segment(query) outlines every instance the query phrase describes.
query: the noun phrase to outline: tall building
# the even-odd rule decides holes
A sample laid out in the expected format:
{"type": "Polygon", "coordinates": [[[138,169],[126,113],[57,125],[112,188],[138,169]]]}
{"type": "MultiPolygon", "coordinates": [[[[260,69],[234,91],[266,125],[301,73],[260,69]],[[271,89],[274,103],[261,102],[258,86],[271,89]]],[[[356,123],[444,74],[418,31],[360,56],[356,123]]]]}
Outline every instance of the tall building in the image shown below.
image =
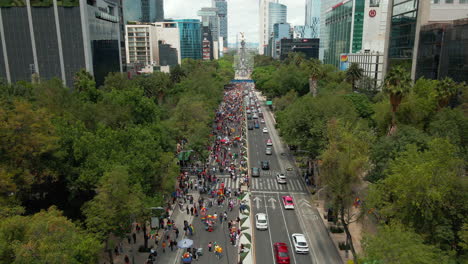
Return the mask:
{"type": "Polygon", "coordinates": [[[319,34],[320,42],[319,59],[323,61],[324,59],[324,53],[325,47],[329,46],[328,45],[328,35],[325,29],[325,23],[327,11],[337,4],[342,2],[344,0],[321,0],[320,9],[320,36],[319,34]]]}
{"type": "Polygon", "coordinates": [[[386,44],[387,60],[385,72],[394,65],[402,65],[410,70],[413,80],[416,76],[416,68],[418,57],[418,51],[421,27],[426,24],[432,22],[444,22],[467,17],[468,9],[468,1],[464,0],[415,0],[407,1],[389,0],[389,7],[388,24],[390,29],[387,35],[388,40],[386,44]]]}
{"type": "Polygon", "coordinates": [[[197,12],[197,15],[201,17],[201,20],[202,26],[208,26],[214,39],[218,39],[220,35],[220,20],[218,14],[218,10],[217,8],[209,7],[203,7],[202,9],[197,12]]]}
{"type": "Polygon", "coordinates": [[[0,3],[0,76],[6,79],[10,83],[22,80],[31,81],[32,74],[36,74],[42,79],[59,78],[70,88],[73,84],[73,79],[76,72],[83,68],[93,74],[98,85],[102,84],[107,73],[122,71],[120,53],[119,1],[105,0],[90,1],[80,0],[66,2],[54,0],[49,3],[25,1],[21,0],[14,2],[4,1],[0,3]]]}
{"type": "Polygon", "coordinates": [[[201,25],[200,20],[196,19],[180,19],[176,20],[170,20],[178,23],[179,30],[180,34],[181,59],[189,58],[194,59],[202,59],[202,44],[201,29],[201,25]]]}
{"type": "Polygon", "coordinates": [[[429,79],[441,79],[449,77],[458,82],[468,82],[468,37],[466,33],[468,30],[468,18],[446,22],[442,22],[428,24],[421,27],[420,37],[416,70],[416,79],[423,77],[429,79]]]}
{"type": "Polygon", "coordinates": [[[360,51],[362,47],[363,28],[364,18],[364,0],[345,0],[333,6],[326,11],[325,22],[325,28],[321,28],[327,36],[326,40],[327,42],[324,47],[324,58],[323,60],[325,64],[332,64],[339,68],[340,62],[340,55],[343,53],[354,53],[360,51]]]}
{"type": "Polygon", "coordinates": [[[124,24],[130,21],[147,23],[154,22],[159,22],[164,20],[164,0],[123,0],[123,14],[124,24]]]}
{"type": "Polygon", "coordinates": [[[207,26],[203,26],[202,29],[202,52],[203,60],[213,60],[213,39],[212,37],[210,28],[207,26]]]}
{"type": "Polygon", "coordinates": [[[287,8],[285,5],[277,3],[271,2],[269,3],[268,20],[268,36],[271,36],[273,33],[273,28],[275,24],[282,24],[287,23],[287,8]]]}
{"type": "Polygon", "coordinates": [[[259,35],[259,47],[258,47],[260,56],[261,55],[263,55],[265,47],[267,47],[270,36],[269,27],[269,2],[278,3],[278,0],[260,0],[259,5],[259,31],[258,29],[259,35]]]}
{"type": "Polygon", "coordinates": [[[364,16],[364,20],[362,40],[362,47],[361,51],[369,53],[378,53],[383,54],[385,50],[386,35],[387,29],[388,4],[388,0],[365,0],[364,16]]]}
{"type": "Polygon", "coordinates": [[[294,52],[299,52],[304,54],[306,59],[314,58],[318,60],[319,50],[319,39],[294,39],[288,38],[290,39],[281,39],[280,43],[281,50],[280,55],[280,59],[283,60],[287,58],[289,53],[294,52]]]}
{"type": "Polygon", "coordinates": [[[274,24],[272,36],[270,38],[267,54],[266,55],[270,56],[276,59],[279,59],[281,54],[281,40],[284,39],[290,39],[292,38],[291,29],[291,25],[288,23],[276,23],[278,24],[274,24]]]}
{"type": "Polygon", "coordinates": [[[218,10],[218,15],[220,22],[220,27],[219,32],[220,35],[223,39],[223,47],[226,48],[228,47],[228,4],[226,0],[213,0],[213,7],[217,8],[218,10]]]}
{"type": "Polygon", "coordinates": [[[319,0],[306,0],[305,11],[305,27],[306,27],[303,38],[319,38],[320,34],[320,21],[321,1],[319,0]]]}

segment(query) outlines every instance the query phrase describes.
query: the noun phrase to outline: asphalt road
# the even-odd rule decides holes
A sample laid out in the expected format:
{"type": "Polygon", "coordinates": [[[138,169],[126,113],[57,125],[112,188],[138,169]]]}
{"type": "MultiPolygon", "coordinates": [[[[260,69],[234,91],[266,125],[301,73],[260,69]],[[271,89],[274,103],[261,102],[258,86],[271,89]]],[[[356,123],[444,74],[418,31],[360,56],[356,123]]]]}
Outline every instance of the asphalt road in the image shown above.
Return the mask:
{"type": "MultiPolygon", "coordinates": [[[[311,202],[311,197],[308,193],[304,181],[293,171],[286,170],[292,166],[287,157],[287,149],[281,143],[279,136],[274,128],[273,117],[262,101],[262,110],[264,114],[265,124],[261,124],[259,119],[260,128],[248,131],[249,167],[260,167],[260,161],[269,161],[270,170],[261,170],[260,177],[252,179],[251,189],[252,193],[252,215],[259,213],[267,213],[269,225],[268,230],[260,231],[255,229],[254,233],[255,253],[256,264],[275,263],[272,245],[277,242],[285,242],[288,246],[292,264],[305,264],[309,263],[330,264],[341,263],[341,259],[336,248],[331,240],[318,212],[311,202]],[[310,254],[294,254],[291,238],[292,233],[300,233],[305,235],[310,248],[310,254]],[[280,199],[285,195],[293,196],[296,210],[285,210],[280,199]],[[285,173],[287,178],[287,184],[276,184],[276,175],[279,171],[285,173]],[[266,142],[269,138],[273,140],[273,155],[265,155],[266,142]],[[262,130],[265,125],[268,129],[268,133],[263,133],[262,130]]],[[[257,120],[248,120],[252,122],[257,120]]]]}

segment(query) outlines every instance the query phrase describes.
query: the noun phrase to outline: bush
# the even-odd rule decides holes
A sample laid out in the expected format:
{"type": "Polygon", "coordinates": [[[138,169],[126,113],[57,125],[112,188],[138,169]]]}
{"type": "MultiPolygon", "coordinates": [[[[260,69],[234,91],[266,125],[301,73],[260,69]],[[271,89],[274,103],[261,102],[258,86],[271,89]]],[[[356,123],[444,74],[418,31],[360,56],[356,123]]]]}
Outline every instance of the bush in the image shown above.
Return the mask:
{"type": "Polygon", "coordinates": [[[246,230],[250,228],[248,227],[241,227],[241,231],[245,231],[246,230]]]}
{"type": "Polygon", "coordinates": [[[248,233],[243,233],[244,236],[245,234],[245,236],[250,243],[251,243],[251,235],[248,233]]]}

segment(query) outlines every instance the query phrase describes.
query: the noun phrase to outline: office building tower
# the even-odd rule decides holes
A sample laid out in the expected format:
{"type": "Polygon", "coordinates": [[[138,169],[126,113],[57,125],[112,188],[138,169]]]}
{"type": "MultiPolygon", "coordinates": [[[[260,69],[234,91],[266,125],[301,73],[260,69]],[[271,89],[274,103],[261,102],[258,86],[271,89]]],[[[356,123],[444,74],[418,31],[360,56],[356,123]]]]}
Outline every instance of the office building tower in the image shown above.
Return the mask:
{"type": "Polygon", "coordinates": [[[278,3],[278,0],[260,0],[259,5],[259,31],[258,29],[259,35],[259,45],[258,50],[260,55],[264,55],[264,49],[268,46],[268,42],[270,37],[269,26],[269,2],[278,3]]]}
{"type": "Polygon", "coordinates": [[[326,15],[327,11],[333,7],[334,6],[342,2],[344,0],[321,0],[320,9],[320,36],[319,34],[320,42],[319,59],[323,61],[324,59],[324,52],[325,48],[328,44],[328,35],[326,31],[325,30],[325,23],[326,15]]]}
{"type": "Polygon", "coordinates": [[[421,27],[416,70],[416,79],[423,77],[429,79],[436,79],[440,80],[449,77],[458,82],[468,82],[468,38],[466,34],[468,31],[468,18],[463,19],[426,24],[421,27]]]}
{"type": "Polygon", "coordinates": [[[305,27],[303,37],[306,38],[319,38],[320,34],[320,18],[321,4],[321,0],[306,0],[305,13],[305,27]]]}
{"type": "Polygon", "coordinates": [[[291,25],[288,23],[278,23],[273,25],[273,32],[269,42],[268,51],[266,55],[270,56],[276,59],[279,59],[281,54],[281,40],[284,39],[290,39],[292,38],[291,25]]]}
{"type": "Polygon", "coordinates": [[[223,47],[226,48],[228,47],[228,4],[226,0],[213,0],[213,7],[217,8],[218,12],[219,22],[220,20],[219,33],[222,38],[223,36],[223,47]]]}
{"type": "Polygon", "coordinates": [[[325,16],[325,26],[321,31],[326,35],[324,47],[324,56],[323,60],[325,64],[332,64],[339,68],[340,62],[340,55],[343,53],[354,53],[360,51],[362,47],[363,26],[364,20],[364,0],[345,0],[333,6],[326,11],[325,16]]]}
{"type": "Polygon", "coordinates": [[[141,22],[145,23],[156,22],[160,22],[164,20],[164,9],[163,0],[123,0],[123,14],[124,24],[130,21],[135,22],[141,22]]]}
{"type": "Polygon", "coordinates": [[[176,20],[171,20],[178,23],[179,30],[180,34],[181,59],[189,58],[194,59],[202,59],[202,46],[201,29],[201,25],[200,20],[196,19],[180,19],[176,20]]]}
{"type": "Polygon", "coordinates": [[[13,2],[4,2],[0,4],[0,76],[12,83],[22,80],[31,81],[33,74],[38,75],[40,79],[60,78],[67,86],[72,87],[75,73],[83,68],[94,75],[97,85],[102,84],[108,72],[121,72],[119,14],[119,2],[98,0],[92,2],[83,0],[67,2],[66,7],[62,1],[53,0],[48,4],[21,0],[13,2]]]}
{"type": "Polygon", "coordinates": [[[217,8],[207,7],[203,7],[202,9],[197,12],[197,15],[201,17],[201,22],[202,26],[207,26],[210,28],[212,36],[214,39],[218,39],[220,35],[220,20],[218,14],[218,10],[217,8]]]}
{"type": "Polygon", "coordinates": [[[275,24],[282,24],[287,23],[287,8],[285,5],[277,3],[270,2],[269,4],[268,19],[268,36],[271,36],[273,32],[273,28],[275,24]]]}

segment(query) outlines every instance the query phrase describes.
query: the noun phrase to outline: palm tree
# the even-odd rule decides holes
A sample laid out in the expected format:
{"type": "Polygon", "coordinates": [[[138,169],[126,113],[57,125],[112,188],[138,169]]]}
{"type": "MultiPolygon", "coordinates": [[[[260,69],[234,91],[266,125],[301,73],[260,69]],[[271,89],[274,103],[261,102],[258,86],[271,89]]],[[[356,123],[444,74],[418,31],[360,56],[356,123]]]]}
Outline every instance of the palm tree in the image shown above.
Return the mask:
{"type": "Polygon", "coordinates": [[[319,60],[313,59],[312,59],[306,63],[305,68],[306,66],[308,73],[309,71],[309,85],[310,93],[314,96],[312,97],[316,97],[317,93],[317,82],[318,80],[323,74],[322,66],[319,60]]]}
{"type": "Polygon", "coordinates": [[[435,92],[436,98],[438,102],[438,108],[439,110],[448,105],[449,101],[457,94],[459,90],[461,85],[457,83],[450,78],[448,77],[447,77],[442,80],[438,82],[435,88],[435,92]]]}
{"type": "Polygon", "coordinates": [[[392,108],[392,124],[389,133],[391,135],[396,128],[396,119],[395,114],[401,102],[405,95],[409,93],[412,86],[412,80],[409,72],[404,68],[400,66],[395,66],[388,72],[385,78],[383,87],[383,91],[389,95],[392,108]]]}
{"type": "Polygon", "coordinates": [[[356,88],[355,83],[360,80],[362,79],[364,70],[361,68],[360,67],[358,63],[351,63],[350,67],[347,69],[346,74],[346,80],[352,84],[352,87],[353,91],[357,89],[356,88]]]}

